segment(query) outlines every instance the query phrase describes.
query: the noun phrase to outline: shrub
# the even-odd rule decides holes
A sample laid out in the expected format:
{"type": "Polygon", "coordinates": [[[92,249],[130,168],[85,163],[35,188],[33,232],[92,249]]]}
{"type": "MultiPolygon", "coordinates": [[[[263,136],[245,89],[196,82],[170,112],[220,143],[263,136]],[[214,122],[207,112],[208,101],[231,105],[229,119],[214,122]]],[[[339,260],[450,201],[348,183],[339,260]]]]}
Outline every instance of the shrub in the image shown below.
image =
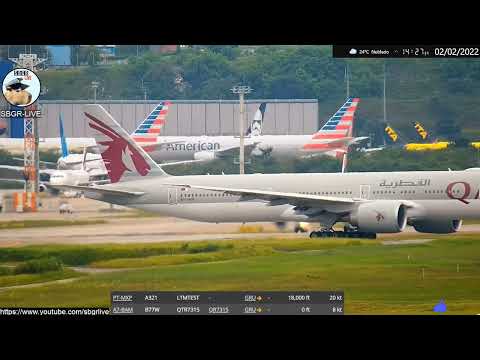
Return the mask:
{"type": "Polygon", "coordinates": [[[193,254],[197,253],[208,252],[214,252],[219,250],[220,248],[220,246],[216,244],[209,243],[204,245],[190,246],[187,251],[189,253],[193,253],[193,254]]]}
{"type": "Polygon", "coordinates": [[[63,265],[61,261],[56,258],[44,258],[40,259],[30,260],[18,265],[14,269],[14,274],[38,273],[42,273],[52,271],[59,271],[63,269],[63,265]]]}
{"type": "Polygon", "coordinates": [[[12,269],[11,269],[7,267],[0,266],[0,276],[5,275],[11,275],[12,273],[12,269]]]}

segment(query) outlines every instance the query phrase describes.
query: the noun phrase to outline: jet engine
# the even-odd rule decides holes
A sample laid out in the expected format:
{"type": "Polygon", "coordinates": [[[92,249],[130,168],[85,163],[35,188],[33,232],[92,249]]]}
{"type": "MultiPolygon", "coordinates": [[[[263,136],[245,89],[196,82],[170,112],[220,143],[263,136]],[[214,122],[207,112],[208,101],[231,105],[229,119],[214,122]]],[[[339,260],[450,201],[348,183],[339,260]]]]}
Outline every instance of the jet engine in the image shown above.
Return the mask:
{"type": "Polygon", "coordinates": [[[257,144],[253,150],[252,149],[251,155],[256,156],[265,156],[270,154],[270,153],[273,149],[272,145],[270,145],[264,142],[257,144]]]}
{"type": "Polygon", "coordinates": [[[416,221],[412,224],[417,232],[443,234],[456,232],[460,230],[462,224],[462,220],[448,220],[444,221],[440,220],[425,220],[421,221],[416,221]]]}
{"type": "Polygon", "coordinates": [[[405,228],[407,223],[406,206],[399,201],[374,201],[372,202],[367,202],[359,205],[356,211],[351,214],[349,221],[352,225],[357,226],[359,231],[365,232],[382,233],[391,233],[402,232],[405,228]]]}
{"type": "Polygon", "coordinates": [[[196,160],[207,161],[214,160],[216,157],[214,152],[202,151],[200,152],[196,152],[194,155],[194,159],[196,160]]]}
{"type": "Polygon", "coordinates": [[[39,183],[39,189],[38,187],[39,192],[43,192],[47,191],[47,186],[45,184],[41,183],[39,183]]]}

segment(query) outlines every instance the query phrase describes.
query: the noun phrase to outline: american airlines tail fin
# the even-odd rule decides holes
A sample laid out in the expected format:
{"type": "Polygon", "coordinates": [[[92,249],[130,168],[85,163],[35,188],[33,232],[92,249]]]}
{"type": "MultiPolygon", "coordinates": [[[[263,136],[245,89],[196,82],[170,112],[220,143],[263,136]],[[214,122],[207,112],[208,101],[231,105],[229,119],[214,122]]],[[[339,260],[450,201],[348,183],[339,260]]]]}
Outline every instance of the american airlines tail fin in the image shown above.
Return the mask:
{"type": "Polygon", "coordinates": [[[252,121],[252,122],[247,130],[246,135],[249,136],[257,136],[261,135],[262,131],[263,120],[266,108],[266,103],[261,103],[261,104],[257,110],[252,121]]]}
{"type": "Polygon", "coordinates": [[[151,158],[114,119],[101,105],[95,104],[84,106],[84,113],[87,119],[90,131],[95,139],[99,148],[111,182],[114,183],[124,180],[125,176],[142,177],[154,172],[162,176],[169,176],[151,158]]]}
{"type": "Polygon", "coordinates": [[[165,101],[158,104],[155,108],[140,124],[137,128],[131,135],[133,139],[137,142],[144,144],[156,143],[158,137],[165,123],[169,108],[172,103],[165,101]]]}
{"type": "Polygon", "coordinates": [[[59,127],[61,143],[62,157],[67,157],[69,154],[68,148],[64,134],[64,132],[62,116],[63,115],[59,114],[59,127]]]}
{"type": "Polygon", "coordinates": [[[360,98],[348,98],[347,100],[327,122],[322,126],[320,130],[313,135],[310,142],[304,145],[303,149],[307,151],[321,151],[329,149],[337,148],[344,145],[348,145],[352,142],[354,119],[354,117],[360,98]]]}
{"type": "Polygon", "coordinates": [[[360,98],[349,98],[337,111],[322,127],[315,135],[335,135],[339,137],[351,137],[353,133],[354,117],[360,98]]]}

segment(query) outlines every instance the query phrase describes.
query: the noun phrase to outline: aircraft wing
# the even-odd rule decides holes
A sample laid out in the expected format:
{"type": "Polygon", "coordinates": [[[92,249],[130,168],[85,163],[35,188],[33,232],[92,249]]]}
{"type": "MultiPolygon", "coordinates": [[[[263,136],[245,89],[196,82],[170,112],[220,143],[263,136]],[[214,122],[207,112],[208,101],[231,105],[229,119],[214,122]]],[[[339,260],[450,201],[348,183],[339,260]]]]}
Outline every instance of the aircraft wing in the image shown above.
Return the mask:
{"type": "MultiPolygon", "coordinates": [[[[53,162],[51,162],[39,160],[39,163],[42,164],[53,166],[57,166],[57,163],[53,162]]],[[[18,161],[24,162],[24,158],[15,157],[11,158],[18,161]]]]}
{"type": "Polygon", "coordinates": [[[161,163],[159,165],[160,167],[171,166],[185,164],[195,163],[204,162],[204,160],[187,160],[183,161],[177,161],[161,163]]]}
{"type": "MultiPolygon", "coordinates": [[[[239,152],[240,147],[238,146],[232,146],[232,147],[217,151],[214,153],[219,157],[228,157],[232,156],[237,152],[239,152]]],[[[245,144],[244,146],[246,156],[247,155],[255,148],[258,143],[259,142],[257,142],[250,144],[245,144]]]]}
{"type": "Polygon", "coordinates": [[[144,194],[144,192],[140,192],[121,190],[117,189],[101,188],[93,186],[68,185],[47,185],[47,187],[59,190],[70,190],[79,191],[92,192],[97,193],[101,195],[127,196],[140,196],[144,194]]]}
{"type": "Polygon", "coordinates": [[[342,145],[349,145],[356,144],[369,138],[370,137],[343,137],[345,138],[334,139],[326,141],[325,143],[327,143],[330,145],[338,144],[339,146],[342,145]]]}
{"type": "Polygon", "coordinates": [[[259,199],[268,201],[270,206],[289,204],[302,207],[313,207],[324,208],[325,206],[342,205],[348,207],[365,200],[349,198],[334,197],[314,195],[295,193],[250,189],[241,189],[218,187],[177,184],[165,184],[171,186],[176,186],[188,188],[222,192],[233,195],[242,196],[244,201],[248,200],[259,199]]]}
{"type": "MultiPolygon", "coordinates": [[[[0,179],[9,180],[25,180],[25,175],[23,166],[0,165],[0,179]]],[[[57,170],[51,169],[41,169],[39,174],[52,174],[52,173],[57,170]]]]}

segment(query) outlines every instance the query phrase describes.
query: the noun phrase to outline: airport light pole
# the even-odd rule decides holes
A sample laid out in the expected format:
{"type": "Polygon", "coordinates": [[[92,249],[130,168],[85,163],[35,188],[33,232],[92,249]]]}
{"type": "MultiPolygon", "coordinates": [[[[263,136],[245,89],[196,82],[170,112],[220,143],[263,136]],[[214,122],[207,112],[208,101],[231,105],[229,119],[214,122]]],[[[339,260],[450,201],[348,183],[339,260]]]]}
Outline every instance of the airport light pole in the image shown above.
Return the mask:
{"type": "Polygon", "coordinates": [[[147,86],[146,88],[144,80],[142,77],[141,82],[141,89],[143,90],[144,96],[144,101],[148,100],[147,99],[147,86]]]}
{"type": "Polygon", "coordinates": [[[386,62],[384,62],[383,70],[384,74],[383,79],[383,107],[384,119],[384,123],[386,123],[386,62]]]}
{"type": "Polygon", "coordinates": [[[349,97],[350,89],[349,76],[350,78],[349,72],[348,61],[346,64],[345,70],[346,86],[347,96],[347,100],[349,97]]]}
{"type": "Polygon", "coordinates": [[[94,93],[94,103],[96,103],[97,95],[97,89],[100,84],[100,83],[96,81],[92,81],[91,84],[91,88],[93,89],[94,93]]]}
{"type": "Polygon", "coordinates": [[[239,127],[240,137],[239,158],[239,162],[240,166],[239,171],[240,175],[245,173],[245,168],[244,170],[245,165],[244,148],[244,111],[245,113],[244,106],[244,95],[249,93],[253,90],[249,86],[245,86],[241,85],[242,86],[235,86],[230,90],[235,94],[239,94],[240,112],[240,117],[239,121],[240,121],[239,127]]]}

